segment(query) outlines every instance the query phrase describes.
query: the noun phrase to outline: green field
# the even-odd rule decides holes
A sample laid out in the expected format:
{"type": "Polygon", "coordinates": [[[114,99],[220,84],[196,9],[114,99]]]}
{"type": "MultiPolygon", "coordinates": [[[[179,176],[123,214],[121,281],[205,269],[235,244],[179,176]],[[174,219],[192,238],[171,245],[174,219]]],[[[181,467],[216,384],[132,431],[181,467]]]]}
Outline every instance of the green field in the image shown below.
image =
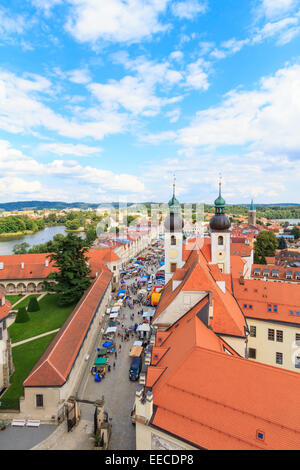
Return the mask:
{"type": "MultiPolygon", "coordinates": [[[[30,321],[26,323],[14,323],[8,328],[12,344],[29,338],[34,337],[46,332],[60,328],[66,320],[74,308],[75,304],[68,306],[60,307],[57,305],[58,297],[56,294],[48,294],[39,301],[40,311],[36,312],[28,312],[30,319],[30,321]]],[[[29,298],[25,299],[29,301],[29,298]]]]}
{"type": "Polygon", "coordinates": [[[40,338],[16,347],[12,349],[13,360],[15,371],[10,378],[10,385],[8,389],[0,399],[1,404],[0,408],[9,409],[19,409],[19,397],[23,395],[23,382],[48,346],[56,334],[54,333],[42,338],[40,338]]]}
{"type": "Polygon", "coordinates": [[[7,300],[11,303],[12,306],[20,299],[24,296],[21,294],[16,294],[14,295],[7,295],[5,296],[7,300]]]}

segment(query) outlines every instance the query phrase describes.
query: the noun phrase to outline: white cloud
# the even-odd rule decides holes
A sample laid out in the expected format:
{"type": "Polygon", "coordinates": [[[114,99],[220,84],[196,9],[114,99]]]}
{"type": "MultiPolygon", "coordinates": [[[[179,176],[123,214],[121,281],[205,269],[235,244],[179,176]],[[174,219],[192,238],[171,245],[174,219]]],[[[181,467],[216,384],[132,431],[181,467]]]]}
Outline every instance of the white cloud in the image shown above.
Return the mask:
{"type": "Polygon", "coordinates": [[[198,90],[202,90],[206,91],[209,87],[207,68],[208,68],[208,63],[201,58],[199,58],[196,62],[192,63],[187,66],[186,84],[190,87],[198,90]]]}
{"type": "MultiPolygon", "coordinates": [[[[64,197],[72,200],[76,199],[78,194],[87,190],[91,201],[93,196],[98,189],[105,195],[109,196],[113,190],[115,194],[139,194],[145,191],[144,183],[135,175],[123,173],[119,174],[109,170],[104,170],[89,166],[91,165],[83,166],[73,160],[61,160],[57,159],[47,163],[39,163],[35,159],[12,147],[8,141],[0,140],[0,171],[3,185],[1,187],[13,200],[13,195],[17,195],[28,193],[34,193],[44,190],[40,193],[40,197],[45,198],[45,189],[39,180],[43,178],[47,179],[47,185],[56,187],[59,192],[63,183],[59,180],[63,178],[64,197]],[[76,198],[74,195],[74,187],[76,187],[76,198]],[[38,179],[33,180],[31,179],[38,177],[38,179]]],[[[48,194],[53,195],[56,193],[48,188],[48,194]]]]}
{"type": "Polygon", "coordinates": [[[63,0],[31,0],[31,2],[37,9],[42,10],[43,10],[46,15],[49,15],[50,12],[53,7],[57,5],[62,3],[63,0]]]}
{"type": "Polygon", "coordinates": [[[69,32],[80,42],[90,42],[95,43],[100,39],[108,41],[119,42],[138,42],[142,39],[148,38],[155,34],[166,30],[167,26],[159,22],[159,15],[165,12],[168,0],[68,0],[74,5],[66,27],[69,32]]]}
{"type": "Polygon", "coordinates": [[[172,10],[173,14],[181,19],[194,19],[197,15],[201,13],[202,14],[206,12],[207,10],[207,2],[205,1],[193,0],[184,0],[186,1],[175,2],[177,3],[172,3],[172,10]]]}
{"type": "Polygon", "coordinates": [[[71,155],[81,157],[83,157],[102,152],[103,150],[102,148],[94,147],[90,147],[85,145],[79,144],[70,144],[54,143],[49,144],[41,144],[38,148],[38,150],[44,152],[49,152],[61,156],[67,155],[71,155]]]}
{"type": "Polygon", "coordinates": [[[8,10],[0,6],[0,38],[1,36],[5,38],[12,35],[17,34],[22,34],[26,27],[25,19],[20,15],[11,15],[8,10]]]}
{"type": "Polygon", "coordinates": [[[252,40],[254,44],[275,36],[277,39],[277,44],[282,45],[286,44],[292,40],[300,32],[299,17],[290,17],[273,22],[269,22],[265,24],[262,28],[257,31],[252,40]]]}
{"type": "Polygon", "coordinates": [[[73,70],[68,73],[69,79],[72,82],[78,84],[86,84],[90,82],[91,80],[91,78],[88,69],[75,69],[77,70],[73,70]]]}
{"type": "Polygon", "coordinates": [[[280,69],[274,76],[263,78],[257,91],[240,91],[234,90],[226,95],[223,101],[219,106],[198,112],[190,126],[180,130],[178,141],[185,146],[225,146],[254,144],[258,148],[268,151],[300,151],[300,142],[298,124],[300,117],[300,64],[280,69]]]}
{"type": "Polygon", "coordinates": [[[299,0],[261,0],[261,3],[259,7],[259,12],[267,17],[267,18],[271,19],[276,18],[290,12],[291,11],[298,5],[299,5],[299,0]]]}
{"type": "Polygon", "coordinates": [[[101,110],[94,111],[88,109],[75,116],[65,117],[56,113],[42,102],[43,98],[39,93],[46,94],[47,99],[52,93],[52,85],[50,81],[37,75],[28,75],[20,78],[11,73],[0,70],[0,128],[12,133],[32,132],[37,129],[42,128],[53,131],[60,135],[77,139],[88,137],[92,137],[97,140],[101,140],[106,135],[123,132],[127,125],[127,118],[126,114],[115,113],[111,111],[101,112],[101,110]]]}

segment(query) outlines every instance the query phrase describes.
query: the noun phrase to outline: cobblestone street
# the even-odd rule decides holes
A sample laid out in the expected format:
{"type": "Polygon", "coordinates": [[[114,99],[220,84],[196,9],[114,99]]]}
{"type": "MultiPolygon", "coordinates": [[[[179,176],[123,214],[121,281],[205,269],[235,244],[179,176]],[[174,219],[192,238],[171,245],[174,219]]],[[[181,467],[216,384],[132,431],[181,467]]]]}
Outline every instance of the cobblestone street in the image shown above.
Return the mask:
{"type": "MultiPolygon", "coordinates": [[[[112,428],[109,450],[135,450],[135,427],[131,420],[131,413],[135,399],[136,382],[129,381],[129,371],[131,360],[129,353],[134,341],[139,338],[134,334],[128,341],[121,341],[120,337],[116,336],[116,343],[117,359],[113,353],[109,360],[111,371],[106,373],[105,378],[100,382],[95,382],[90,370],[97,356],[96,347],[103,345],[100,329],[105,328],[108,321],[108,314],[104,318],[105,324],[101,325],[94,350],[90,352],[90,357],[86,364],[86,371],[76,394],[78,398],[93,401],[100,400],[104,395],[105,403],[105,409],[108,413],[112,428]],[[115,361],[115,368],[112,366],[115,361]]],[[[93,432],[95,407],[92,405],[80,403],[81,418],[79,424],[68,434],[65,422],[60,425],[50,437],[35,448],[37,449],[70,450],[88,450],[93,448],[93,432]]],[[[142,317],[137,312],[143,308],[136,305],[133,309],[122,307],[118,319],[126,328],[135,323],[141,323],[142,317]],[[129,319],[133,312],[134,320],[129,319]]],[[[125,282],[128,287],[139,278],[140,274],[125,282]]],[[[137,296],[130,295],[130,301],[137,296]]],[[[123,332],[119,324],[118,329],[123,332]]]]}

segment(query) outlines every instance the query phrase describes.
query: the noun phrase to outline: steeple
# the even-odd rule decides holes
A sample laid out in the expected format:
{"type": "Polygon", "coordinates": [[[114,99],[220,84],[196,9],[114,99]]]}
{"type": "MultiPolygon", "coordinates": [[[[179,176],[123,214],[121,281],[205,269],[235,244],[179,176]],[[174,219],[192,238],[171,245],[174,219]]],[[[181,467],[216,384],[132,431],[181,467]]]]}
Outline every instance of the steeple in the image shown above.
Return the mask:
{"type": "Polygon", "coordinates": [[[168,204],[169,206],[170,213],[178,213],[180,208],[180,204],[179,202],[176,198],[175,194],[176,182],[176,178],[174,173],[173,188],[173,195],[171,199],[168,204]]]}
{"type": "Polygon", "coordinates": [[[251,203],[249,207],[250,212],[251,211],[255,211],[256,210],[255,206],[253,202],[253,198],[251,201],[251,203]]]}
{"type": "Polygon", "coordinates": [[[226,203],[221,193],[221,189],[222,184],[221,180],[221,176],[220,175],[219,184],[219,195],[217,199],[216,199],[214,203],[215,209],[215,214],[212,218],[210,222],[210,226],[211,230],[216,231],[228,230],[230,228],[231,224],[229,219],[225,214],[225,207],[226,203]]]}

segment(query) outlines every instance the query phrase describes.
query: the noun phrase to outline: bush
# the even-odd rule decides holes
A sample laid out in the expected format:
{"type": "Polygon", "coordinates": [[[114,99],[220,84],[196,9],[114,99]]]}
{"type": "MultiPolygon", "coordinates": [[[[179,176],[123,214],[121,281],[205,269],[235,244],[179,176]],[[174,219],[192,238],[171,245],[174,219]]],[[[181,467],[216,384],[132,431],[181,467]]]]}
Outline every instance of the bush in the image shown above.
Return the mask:
{"type": "Polygon", "coordinates": [[[29,301],[28,308],[28,312],[36,312],[40,310],[40,307],[36,297],[31,297],[29,301]]]}
{"type": "Polygon", "coordinates": [[[20,307],[18,310],[17,317],[16,315],[15,323],[25,323],[29,321],[30,320],[29,316],[25,307],[20,307]]]}

